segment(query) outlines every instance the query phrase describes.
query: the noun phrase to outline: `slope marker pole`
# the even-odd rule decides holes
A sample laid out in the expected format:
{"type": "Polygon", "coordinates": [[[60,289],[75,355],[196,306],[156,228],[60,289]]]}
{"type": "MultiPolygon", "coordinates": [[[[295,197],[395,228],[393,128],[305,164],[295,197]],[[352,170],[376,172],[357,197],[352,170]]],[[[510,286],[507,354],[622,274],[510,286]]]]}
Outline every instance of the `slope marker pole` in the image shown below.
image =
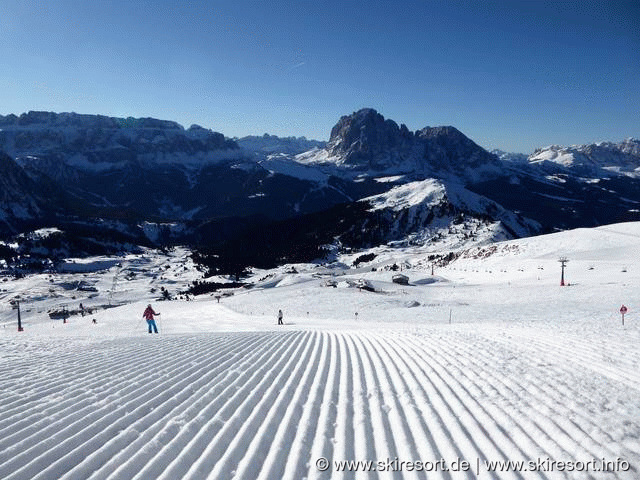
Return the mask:
{"type": "Polygon", "coordinates": [[[622,326],[624,326],[624,317],[626,312],[627,314],[628,308],[623,304],[620,309],[620,311],[622,318],[622,326]]]}

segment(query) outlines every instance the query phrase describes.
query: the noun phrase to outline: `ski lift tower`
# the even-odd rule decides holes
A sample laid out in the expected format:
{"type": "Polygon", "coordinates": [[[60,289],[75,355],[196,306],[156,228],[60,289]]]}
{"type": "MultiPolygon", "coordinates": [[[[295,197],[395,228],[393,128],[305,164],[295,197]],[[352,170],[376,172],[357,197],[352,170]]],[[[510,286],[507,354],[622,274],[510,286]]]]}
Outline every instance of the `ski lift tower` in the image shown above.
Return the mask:
{"type": "Polygon", "coordinates": [[[22,326],[21,319],[20,304],[19,300],[14,300],[10,301],[10,305],[11,304],[13,309],[17,310],[18,328],[18,332],[20,332],[24,331],[22,326]]]}
{"type": "Polygon", "coordinates": [[[566,257],[562,257],[557,261],[561,263],[561,281],[560,286],[565,286],[564,275],[565,267],[568,260],[566,257]]]}

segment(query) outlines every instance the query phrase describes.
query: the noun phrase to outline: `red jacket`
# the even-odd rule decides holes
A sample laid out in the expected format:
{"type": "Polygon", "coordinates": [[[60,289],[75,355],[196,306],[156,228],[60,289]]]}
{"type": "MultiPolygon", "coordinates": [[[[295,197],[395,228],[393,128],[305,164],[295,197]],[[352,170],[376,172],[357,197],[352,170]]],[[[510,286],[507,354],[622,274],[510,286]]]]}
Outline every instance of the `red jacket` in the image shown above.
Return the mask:
{"type": "Polygon", "coordinates": [[[154,320],[154,315],[158,315],[152,308],[150,306],[146,308],[143,314],[143,317],[147,320],[154,320]]]}

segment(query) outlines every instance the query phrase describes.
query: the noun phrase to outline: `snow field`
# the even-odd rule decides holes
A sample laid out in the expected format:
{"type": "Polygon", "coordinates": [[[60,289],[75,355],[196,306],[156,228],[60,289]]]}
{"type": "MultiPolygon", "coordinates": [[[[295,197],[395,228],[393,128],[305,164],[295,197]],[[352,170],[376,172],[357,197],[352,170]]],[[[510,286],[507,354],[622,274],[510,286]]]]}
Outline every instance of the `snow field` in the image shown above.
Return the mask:
{"type": "MultiPolygon", "coordinates": [[[[205,295],[190,301],[157,302],[149,288],[162,286],[161,276],[179,286],[185,257],[147,257],[143,261],[158,271],[139,274],[118,288],[118,301],[132,302],[84,317],[72,316],[67,324],[47,318],[45,309],[72,294],[58,289],[54,298],[39,295],[52,284],[45,278],[27,278],[4,283],[4,296],[36,292],[25,305],[24,332],[17,333],[13,310],[3,311],[0,335],[0,479],[38,479],[322,479],[326,478],[631,479],[640,478],[640,237],[640,223],[588,229],[498,244],[492,255],[465,254],[433,276],[420,249],[379,249],[375,272],[367,266],[357,269],[296,265],[297,274],[286,274],[290,267],[255,274],[264,281],[220,300],[205,295]],[[485,460],[596,462],[628,462],[628,469],[611,472],[542,470],[490,472],[485,460]],[[341,471],[334,462],[347,461],[394,461],[468,461],[470,471],[362,471],[341,471]],[[411,286],[393,284],[384,264],[407,263],[411,286]],[[159,313],[160,335],[148,335],[141,314],[149,301],[159,313]],[[559,287],[559,255],[568,255],[567,287],[559,287]],[[356,288],[361,278],[371,282],[376,293],[356,288]],[[618,310],[623,302],[630,308],[623,327],[618,310]],[[285,326],[275,326],[277,309],[283,308],[285,326]],[[317,469],[319,459],[329,460],[327,471],[317,469]],[[336,280],[337,288],[325,287],[327,278],[336,280]]],[[[100,288],[94,302],[105,304],[104,292],[112,285],[113,271],[88,277],[100,288]]]]}
{"type": "MultiPolygon", "coordinates": [[[[473,335],[469,330],[433,328],[418,333],[386,331],[304,331],[186,334],[107,340],[86,345],[84,339],[57,344],[35,341],[23,355],[1,360],[0,369],[0,478],[8,479],[259,478],[351,478],[352,472],[318,472],[314,463],[320,456],[332,461],[401,459],[407,461],[468,460],[526,460],[542,458],[571,461],[621,457],[632,463],[631,471],[583,478],[637,478],[640,451],[638,354],[630,364],[613,367],[575,338],[560,356],[559,347],[566,339],[541,339],[532,329],[518,329],[499,336],[490,329],[473,335]]],[[[378,472],[382,478],[426,478],[423,472],[378,472]]],[[[567,478],[554,472],[524,478],[567,478]]],[[[431,472],[428,478],[451,478],[449,472],[431,472]]],[[[520,478],[506,472],[490,478],[520,478]]]]}

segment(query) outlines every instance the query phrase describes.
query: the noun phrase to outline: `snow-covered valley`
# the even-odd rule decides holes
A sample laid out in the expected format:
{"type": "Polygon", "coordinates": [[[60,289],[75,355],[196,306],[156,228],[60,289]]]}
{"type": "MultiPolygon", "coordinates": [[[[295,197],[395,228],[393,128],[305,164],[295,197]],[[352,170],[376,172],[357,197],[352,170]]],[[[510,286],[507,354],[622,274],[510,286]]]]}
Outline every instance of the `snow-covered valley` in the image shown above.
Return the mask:
{"type": "Polygon", "coordinates": [[[362,252],[339,256],[335,263],[289,265],[266,271],[253,271],[249,287],[230,290],[231,295],[203,295],[187,299],[179,293],[200,276],[184,250],[67,262],[68,273],[34,275],[0,282],[0,479],[354,478],[639,478],[640,462],[640,223],[626,223],[497,243],[453,252],[448,265],[434,265],[433,249],[378,247],[362,262],[362,252]],[[158,313],[159,334],[149,334],[141,313],[150,301],[158,313]],[[16,312],[8,301],[20,299],[23,331],[17,332],[16,312]],[[72,314],[65,322],[46,313],[64,307],[72,314]],[[566,286],[560,287],[560,257],[567,257],[566,286]],[[391,281],[398,273],[408,276],[407,286],[391,281]],[[278,309],[283,309],[285,326],[275,325],[278,309]],[[159,302],[164,288],[174,299],[159,302]],[[76,311],[80,302],[88,310],[83,317],[76,311]],[[619,308],[628,306],[623,326],[619,308]],[[494,461],[525,462],[506,465],[494,461]]]}

